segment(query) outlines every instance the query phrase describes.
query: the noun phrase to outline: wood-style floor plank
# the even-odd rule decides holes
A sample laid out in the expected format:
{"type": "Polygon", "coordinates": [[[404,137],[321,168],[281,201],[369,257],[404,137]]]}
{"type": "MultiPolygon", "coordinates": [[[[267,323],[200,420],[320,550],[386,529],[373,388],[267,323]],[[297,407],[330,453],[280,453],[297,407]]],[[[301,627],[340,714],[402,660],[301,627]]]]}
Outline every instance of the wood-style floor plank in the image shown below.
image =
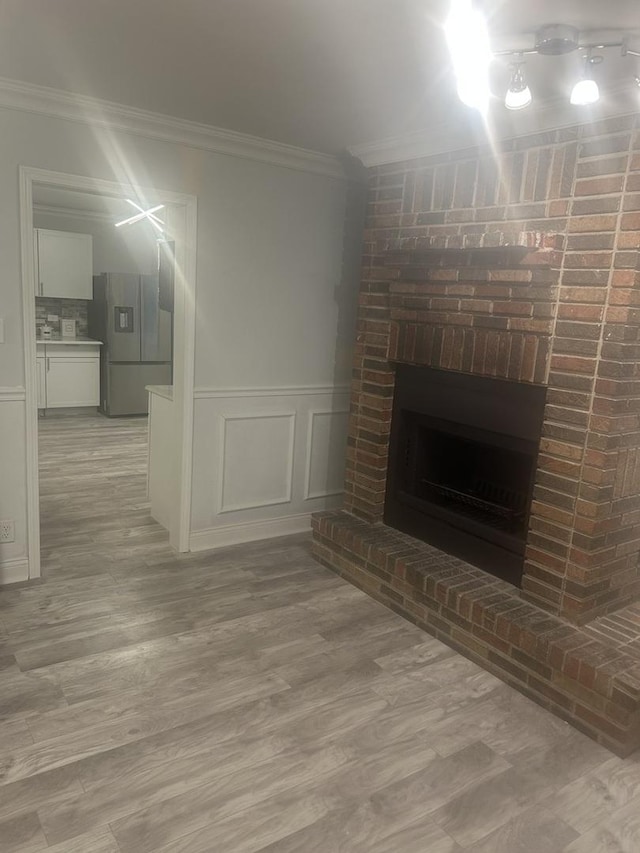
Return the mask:
{"type": "Polygon", "coordinates": [[[167,533],[150,518],[145,492],[147,452],[145,419],[114,419],[74,414],[40,422],[43,583],[0,591],[0,853],[350,853],[595,853],[599,850],[638,851],[639,760],[616,758],[448,648],[312,561],[307,535],[254,543],[215,552],[177,555],[169,548],[167,533]]]}

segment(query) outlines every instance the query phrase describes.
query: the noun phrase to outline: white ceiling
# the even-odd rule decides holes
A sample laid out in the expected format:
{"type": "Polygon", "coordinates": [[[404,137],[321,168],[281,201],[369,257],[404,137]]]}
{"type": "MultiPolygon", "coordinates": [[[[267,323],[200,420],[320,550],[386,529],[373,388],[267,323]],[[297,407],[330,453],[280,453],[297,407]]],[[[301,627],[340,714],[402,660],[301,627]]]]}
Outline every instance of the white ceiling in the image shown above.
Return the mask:
{"type": "MultiPolygon", "coordinates": [[[[453,96],[454,87],[441,26],[449,8],[446,0],[171,0],[0,0],[0,76],[75,92],[329,153],[339,153],[348,146],[465,121],[466,113],[453,96]]],[[[640,49],[640,2],[633,0],[484,0],[494,49],[531,45],[533,32],[543,23],[564,22],[600,32],[605,27],[635,28],[633,46],[640,49]]],[[[531,57],[526,63],[535,97],[566,97],[581,64],[577,53],[567,57],[531,57]]],[[[610,50],[598,72],[604,92],[640,71],[640,60],[622,57],[610,50]]],[[[504,91],[509,69],[496,62],[494,81],[496,93],[504,91]]]]}

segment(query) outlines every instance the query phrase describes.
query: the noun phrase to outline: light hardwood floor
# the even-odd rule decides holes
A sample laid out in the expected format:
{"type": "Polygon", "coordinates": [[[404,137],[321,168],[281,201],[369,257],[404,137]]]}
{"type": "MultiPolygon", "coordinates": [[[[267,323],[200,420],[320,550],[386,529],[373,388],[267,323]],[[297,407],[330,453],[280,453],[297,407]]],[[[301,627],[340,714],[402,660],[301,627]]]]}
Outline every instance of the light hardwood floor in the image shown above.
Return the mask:
{"type": "Polygon", "coordinates": [[[146,423],[140,420],[110,421],[97,417],[53,418],[40,425],[44,583],[0,592],[0,852],[27,853],[46,849],[60,853],[329,853],[637,853],[640,849],[640,761],[620,760],[312,561],[306,535],[179,558],[170,551],[164,531],[150,520],[145,499],[146,423]]]}

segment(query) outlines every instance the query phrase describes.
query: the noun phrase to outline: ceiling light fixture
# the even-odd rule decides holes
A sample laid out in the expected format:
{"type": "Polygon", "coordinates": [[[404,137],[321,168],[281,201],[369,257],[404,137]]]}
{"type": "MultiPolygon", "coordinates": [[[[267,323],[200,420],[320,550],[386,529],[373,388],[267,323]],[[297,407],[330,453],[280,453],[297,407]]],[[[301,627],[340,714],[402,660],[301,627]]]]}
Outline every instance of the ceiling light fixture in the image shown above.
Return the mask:
{"type": "Polygon", "coordinates": [[[130,199],[125,199],[129,204],[140,212],[119,222],[115,223],[115,227],[119,227],[133,224],[146,218],[160,233],[164,233],[164,229],[160,226],[164,225],[164,221],[155,216],[156,212],[164,208],[164,204],[157,205],[146,210],[130,199]]]}
{"type": "Polygon", "coordinates": [[[505,98],[505,106],[511,110],[517,110],[524,109],[532,103],[532,95],[530,89],[525,80],[522,68],[523,63],[519,62],[514,67],[510,83],[505,98]]]}
{"type": "MultiPolygon", "coordinates": [[[[640,57],[640,51],[629,49],[626,37],[622,33],[612,41],[592,42],[582,42],[578,28],[564,24],[555,24],[542,27],[534,34],[534,45],[530,48],[507,49],[491,53],[486,25],[483,17],[474,7],[473,0],[451,0],[450,14],[445,25],[447,40],[457,80],[459,97],[467,105],[483,109],[489,100],[488,68],[491,60],[500,57],[513,58],[515,62],[504,102],[506,107],[511,110],[525,109],[532,101],[532,95],[521,68],[524,55],[559,56],[581,50],[586,51],[583,77],[573,86],[570,99],[571,104],[582,106],[595,103],[599,98],[599,90],[593,74],[593,66],[603,61],[603,56],[593,55],[593,51],[619,48],[622,56],[640,57]]],[[[640,77],[634,76],[636,83],[640,86],[640,77]]]]}

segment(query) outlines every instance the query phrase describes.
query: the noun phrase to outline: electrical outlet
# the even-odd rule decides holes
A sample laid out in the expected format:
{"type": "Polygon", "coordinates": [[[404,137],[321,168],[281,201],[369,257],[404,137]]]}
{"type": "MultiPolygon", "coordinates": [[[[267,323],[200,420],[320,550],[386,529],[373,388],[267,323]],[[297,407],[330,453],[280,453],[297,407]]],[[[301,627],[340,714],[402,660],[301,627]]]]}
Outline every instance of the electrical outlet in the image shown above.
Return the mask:
{"type": "Polygon", "coordinates": [[[0,522],[0,543],[6,543],[15,541],[15,535],[14,520],[4,520],[0,522]]]}

